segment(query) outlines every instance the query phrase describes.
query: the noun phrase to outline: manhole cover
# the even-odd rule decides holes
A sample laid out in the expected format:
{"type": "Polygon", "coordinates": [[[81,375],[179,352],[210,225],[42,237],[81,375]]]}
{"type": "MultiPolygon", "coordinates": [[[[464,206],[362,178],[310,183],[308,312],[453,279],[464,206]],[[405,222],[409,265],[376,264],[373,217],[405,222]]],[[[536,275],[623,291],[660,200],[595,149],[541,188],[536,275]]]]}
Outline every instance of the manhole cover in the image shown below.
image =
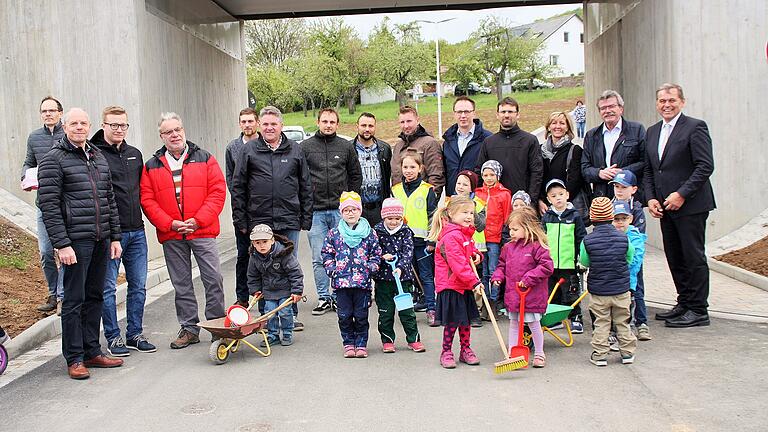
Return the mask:
{"type": "Polygon", "coordinates": [[[268,432],[272,431],[272,427],[268,424],[256,423],[246,424],[241,426],[237,428],[237,432],[268,432]]]}
{"type": "Polygon", "coordinates": [[[193,415],[202,415],[210,413],[215,410],[215,405],[205,402],[201,402],[199,403],[194,403],[183,406],[181,410],[182,414],[193,415]]]}

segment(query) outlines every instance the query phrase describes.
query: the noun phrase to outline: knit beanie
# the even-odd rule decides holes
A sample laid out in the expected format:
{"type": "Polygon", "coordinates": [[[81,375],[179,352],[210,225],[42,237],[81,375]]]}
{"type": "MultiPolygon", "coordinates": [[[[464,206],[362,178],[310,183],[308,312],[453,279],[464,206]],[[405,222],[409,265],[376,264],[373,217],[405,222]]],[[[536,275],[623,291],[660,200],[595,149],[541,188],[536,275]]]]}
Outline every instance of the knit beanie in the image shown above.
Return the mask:
{"type": "Polygon", "coordinates": [[[484,170],[489,169],[490,169],[495,173],[496,177],[500,179],[503,170],[502,166],[498,161],[494,160],[488,160],[482,165],[481,170],[481,175],[484,170]]]}
{"type": "Polygon", "coordinates": [[[389,217],[403,217],[404,213],[404,206],[398,199],[394,198],[388,198],[383,201],[381,211],[381,215],[382,219],[389,217]]]}
{"type": "Polygon", "coordinates": [[[522,190],[518,190],[517,193],[516,191],[512,197],[511,203],[512,202],[513,204],[515,200],[522,200],[526,205],[530,206],[531,204],[531,199],[529,195],[526,191],[522,190]]]}
{"type": "Polygon", "coordinates": [[[479,181],[478,177],[476,173],[470,170],[464,170],[460,172],[459,172],[458,176],[464,176],[468,178],[470,183],[471,191],[474,191],[478,186],[479,181]]]}
{"type": "Polygon", "coordinates": [[[613,221],[613,207],[612,203],[610,199],[606,197],[596,197],[592,202],[589,213],[590,219],[593,223],[600,222],[608,222],[613,221]]]}
{"type": "Polygon", "coordinates": [[[361,199],[360,195],[353,191],[346,191],[341,194],[340,201],[339,210],[342,211],[348,207],[354,207],[358,209],[358,210],[362,210],[362,206],[361,199]]]}

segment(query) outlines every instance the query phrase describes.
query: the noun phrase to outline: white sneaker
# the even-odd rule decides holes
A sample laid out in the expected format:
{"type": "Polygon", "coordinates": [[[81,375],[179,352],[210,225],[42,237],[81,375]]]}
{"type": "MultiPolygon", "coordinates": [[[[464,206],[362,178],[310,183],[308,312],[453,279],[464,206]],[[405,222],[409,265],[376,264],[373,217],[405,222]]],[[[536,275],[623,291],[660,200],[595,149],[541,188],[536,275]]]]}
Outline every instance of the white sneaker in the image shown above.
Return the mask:
{"type": "Polygon", "coordinates": [[[617,352],[621,351],[620,350],[619,344],[617,339],[615,335],[609,335],[608,342],[609,340],[610,347],[610,351],[617,352]]]}

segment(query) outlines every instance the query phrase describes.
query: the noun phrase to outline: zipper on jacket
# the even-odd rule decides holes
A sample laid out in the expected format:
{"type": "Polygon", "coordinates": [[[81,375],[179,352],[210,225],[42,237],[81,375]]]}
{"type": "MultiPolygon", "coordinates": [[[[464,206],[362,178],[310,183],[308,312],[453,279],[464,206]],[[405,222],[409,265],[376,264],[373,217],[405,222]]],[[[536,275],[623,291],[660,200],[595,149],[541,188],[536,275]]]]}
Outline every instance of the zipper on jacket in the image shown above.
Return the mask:
{"type": "Polygon", "coordinates": [[[91,184],[93,196],[95,207],[95,213],[96,241],[101,240],[100,225],[100,205],[97,190],[96,184],[93,178],[93,170],[97,170],[95,162],[93,158],[89,159],[86,155],[86,164],[88,167],[88,172],[89,180],[91,184]]]}

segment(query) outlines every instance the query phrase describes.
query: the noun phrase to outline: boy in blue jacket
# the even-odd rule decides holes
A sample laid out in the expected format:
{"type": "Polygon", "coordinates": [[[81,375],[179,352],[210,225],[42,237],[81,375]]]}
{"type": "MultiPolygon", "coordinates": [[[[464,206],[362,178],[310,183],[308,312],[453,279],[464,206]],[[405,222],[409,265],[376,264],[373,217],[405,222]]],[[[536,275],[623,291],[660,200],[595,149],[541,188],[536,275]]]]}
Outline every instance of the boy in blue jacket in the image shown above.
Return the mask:
{"type": "Polygon", "coordinates": [[[594,330],[591,342],[593,350],[589,361],[599,367],[607,366],[607,358],[610,348],[608,340],[611,324],[615,325],[620,348],[622,364],[630,364],[634,362],[637,341],[630,328],[630,305],[631,301],[629,267],[634,255],[634,249],[627,236],[613,226],[613,205],[608,197],[598,197],[593,200],[590,210],[590,218],[594,226],[593,231],[586,236],[581,246],[580,261],[583,265],[590,268],[587,280],[590,297],[589,309],[595,315],[594,330]]]}
{"type": "Polygon", "coordinates": [[[629,203],[622,201],[614,201],[614,216],[613,225],[620,231],[626,233],[630,243],[634,249],[634,255],[632,261],[629,265],[630,286],[630,290],[632,294],[632,303],[631,308],[632,312],[632,316],[635,316],[634,311],[636,307],[635,299],[635,295],[638,283],[638,274],[641,269],[645,252],[645,243],[647,238],[646,234],[640,232],[637,227],[631,225],[633,217],[629,203]]]}

